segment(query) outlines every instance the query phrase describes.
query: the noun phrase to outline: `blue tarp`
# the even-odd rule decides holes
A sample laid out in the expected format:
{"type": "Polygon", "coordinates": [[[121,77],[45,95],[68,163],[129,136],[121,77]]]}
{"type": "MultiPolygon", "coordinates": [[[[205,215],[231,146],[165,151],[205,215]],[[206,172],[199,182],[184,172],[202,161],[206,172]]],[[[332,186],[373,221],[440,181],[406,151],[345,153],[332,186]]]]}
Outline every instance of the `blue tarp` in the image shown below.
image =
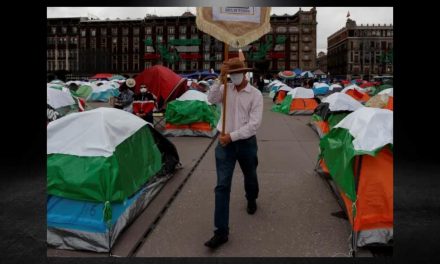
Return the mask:
{"type": "Polygon", "coordinates": [[[300,68],[296,68],[291,71],[295,72],[295,73],[298,77],[302,72],[302,70],[300,68]]]}
{"type": "Polygon", "coordinates": [[[218,77],[218,74],[216,73],[212,73],[208,71],[206,71],[200,72],[198,71],[193,73],[187,74],[182,74],[181,76],[188,79],[198,79],[199,77],[203,79],[207,77],[212,77],[210,76],[217,77],[218,77]]]}
{"type": "Polygon", "coordinates": [[[118,89],[116,88],[114,89],[110,89],[102,91],[96,92],[92,92],[87,100],[88,101],[95,101],[108,102],[110,98],[111,97],[115,97],[119,96],[120,93],[118,89]]]}
{"type": "MultiPolygon", "coordinates": [[[[106,233],[107,227],[103,217],[104,203],[89,202],[76,200],[67,199],[55,196],[48,196],[47,205],[47,226],[50,227],[61,228],[73,230],[77,230],[96,233],[106,233]]],[[[111,224],[114,225],[118,219],[130,205],[132,205],[140,195],[144,189],[142,189],[123,203],[111,203],[112,211],[112,215],[111,224]]]]}
{"type": "Polygon", "coordinates": [[[316,88],[312,88],[314,95],[324,95],[328,93],[329,89],[329,87],[328,86],[324,86],[322,87],[316,88]]]}

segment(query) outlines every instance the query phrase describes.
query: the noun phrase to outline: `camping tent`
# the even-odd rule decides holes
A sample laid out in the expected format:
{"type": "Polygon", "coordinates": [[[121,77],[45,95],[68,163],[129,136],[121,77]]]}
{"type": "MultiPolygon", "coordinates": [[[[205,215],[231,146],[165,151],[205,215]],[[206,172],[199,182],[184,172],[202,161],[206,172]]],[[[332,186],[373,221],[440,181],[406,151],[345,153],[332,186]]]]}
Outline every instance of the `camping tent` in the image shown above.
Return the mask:
{"type": "Polygon", "coordinates": [[[294,89],[290,87],[285,84],[281,84],[283,85],[278,86],[278,90],[275,93],[273,100],[274,103],[278,105],[281,104],[285,97],[286,97],[287,93],[293,90],[294,89]]]}
{"type": "Polygon", "coordinates": [[[312,89],[312,90],[315,95],[315,96],[320,95],[325,95],[329,92],[329,88],[330,88],[328,84],[324,83],[315,83],[312,89]]]}
{"type": "Polygon", "coordinates": [[[364,106],[363,105],[350,96],[346,94],[338,92],[339,93],[334,93],[323,99],[314,112],[310,123],[311,127],[316,131],[321,138],[325,135],[346,116],[350,113],[364,106]]]}
{"type": "Polygon", "coordinates": [[[357,247],[375,244],[388,244],[392,240],[393,232],[393,112],[389,110],[366,107],[361,107],[341,120],[320,142],[320,156],[321,160],[320,164],[325,164],[330,176],[336,187],[335,191],[341,198],[352,228],[352,246],[355,251],[357,247]]]}
{"type": "Polygon", "coordinates": [[[340,92],[345,93],[351,96],[355,99],[362,103],[363,103],[367,102],[370,98],[370,97],[366,92],[366,90],[360,87],[355,84],[353,84],[345,87],[345,88],[340,92]]]}
{"type": "Polygon", "coordinates": [[[294,114],[313,114],[314,110],[318,105],[317,101],[314,97],[313,90],[301,87],[297,87],[288,92],[286,96],[280,105],[275,105],[272,107],[272,111],[277,112],[293,115],[294,114]]]}
{"type": "Polygon", "coordinates": [[[365,104],[365,106],[372,107],[381,108],[386,109],[393,110],[393,88],[383,90],[376,95],[372,97],[365,104]]]}
{"type": "Polygon", "coordinates": [[[166,123],[165,128],[164,135],[177,136],[201,136],[212,137],[216,135],[216,126],[219,120],[220,112],[215,105],[212,105],[208,102],[206,94],[196,90],[188,90],[181,96],[175,100],[168,103],[165,114],[166,123]]]}
{"type": "Polygon", "coordinates": [[[119,84],[115,81],[98,81],[100,82],[95,82],[91,84],[92,91],[89,95],[87,99],[87,101],[93,101],[108,102],[111,97],[117,97],[119,94],[119,84]]]}
{"type": "Polygon", "coordinates": [[[59,86],[47,85],[47,121],[49,122],[55,120],[59,118],[75,112],[84,111],[86,106],[85,105],[85,101],[71,94],[70,90],[64,87],[59,86]]]}
{"type": "Polygon", "coordinates": [[[145,207],[179,163],[179,158],[174,145],[156,131],[145,121],[127,112],[112,108],[98,108],[90,111],[72,114],[49,124],[47,131],[47,192],[49,196],[47,206],[47,241],[50,246],[61,249],[75,249],[108,252],[124,227],[130,223],[145,207]]]}
{"type": "Polygon", "coordinates": [[[175,73],[170,69],[166,67],[159,65],[154,66],[146,69],[142,72],[137,75],[135,79],[136,85],[134,90],[136,94],[140,94],[140,85],[145,84],[148,88],[150,92],[154,94],[157,98],[158,102],[159,110],[166,108],[166,104],[171,101],[182,95],[186,91],[188,90],[187,83],[187,79],[180,76],[175,73]]]}

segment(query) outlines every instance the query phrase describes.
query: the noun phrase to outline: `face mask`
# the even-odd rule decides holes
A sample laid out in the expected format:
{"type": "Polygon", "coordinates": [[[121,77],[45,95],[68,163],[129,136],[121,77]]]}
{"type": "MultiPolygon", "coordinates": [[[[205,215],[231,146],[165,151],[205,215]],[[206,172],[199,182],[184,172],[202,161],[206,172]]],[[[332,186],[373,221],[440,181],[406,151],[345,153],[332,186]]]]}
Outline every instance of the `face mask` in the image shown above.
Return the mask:
{"type": "Polygon", "coordinates": [[[244,76],[244,74],[242,73],[239,73],[235,74],[230,74],[231,81],[232,81],[234,85],[240,85],[242,83],[244,76]]]}
{"type": "Polygon", "coordinates": [[[141,93],[144,93],[148,90],[146,88],[142,88],[140,89],[141,93]]]}

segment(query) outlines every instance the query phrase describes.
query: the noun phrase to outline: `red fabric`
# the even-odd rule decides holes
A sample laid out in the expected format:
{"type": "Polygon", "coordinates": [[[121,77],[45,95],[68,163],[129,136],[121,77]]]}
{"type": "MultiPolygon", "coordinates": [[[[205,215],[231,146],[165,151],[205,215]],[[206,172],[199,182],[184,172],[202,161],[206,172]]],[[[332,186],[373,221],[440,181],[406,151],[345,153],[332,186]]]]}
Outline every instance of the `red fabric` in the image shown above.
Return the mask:
{"type": "Polygon", "coordinates": [[[159,65],[154,66],[146,69],[142,72],[137,75],[135,79],[136,83],[134,90],[135,94],[140,94],[140,85],[145,84],[148,88],[150,92],[156,96],[158,101],[162,99],[165,103],[171,101],[178,97],[188,90],[187,83],[186,79],[183,78],[175,73],[170,69],[166,67],[159,65]]]}
{"type": "Polygon", "coordinates": [[[154,105],[154,101],[134,101],[133,104],[133,113],[147,113],[151,112],[154,108],[155,104],[154,105]]]}
{"type": "Polygon", "coordinates": [[[114,75],[113,74],[107,73],[100,73],[95,75],[89,78],[92,79],[97,79],[106,78],[110,78],[114,75]]]}

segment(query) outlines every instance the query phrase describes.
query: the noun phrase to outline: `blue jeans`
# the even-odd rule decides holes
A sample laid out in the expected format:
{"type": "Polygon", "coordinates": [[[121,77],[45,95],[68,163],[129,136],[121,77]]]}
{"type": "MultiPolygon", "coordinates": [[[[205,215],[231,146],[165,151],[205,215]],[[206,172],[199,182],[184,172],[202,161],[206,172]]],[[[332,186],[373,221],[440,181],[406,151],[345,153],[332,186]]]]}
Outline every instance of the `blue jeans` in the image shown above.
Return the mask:
{"type": "Polygon", "coordinates": [[[216,147],[215,151],[217,178],[217,185],[215,188],[215,205],[214,224],[216,228],[215,233],[227,235],[229,232],[229,203],[230,199],[231,183],[236,162],[237,160],[244,175],[244,184],[247,200],[254,200],[258,198],[259,189],[256,170],[258,165],[258,161],[257,152],[258,148],[256,138],[257,137],[253,136],[247,139],[235,141],[230,143],[224,147],[219,142],[216,147]]]}

